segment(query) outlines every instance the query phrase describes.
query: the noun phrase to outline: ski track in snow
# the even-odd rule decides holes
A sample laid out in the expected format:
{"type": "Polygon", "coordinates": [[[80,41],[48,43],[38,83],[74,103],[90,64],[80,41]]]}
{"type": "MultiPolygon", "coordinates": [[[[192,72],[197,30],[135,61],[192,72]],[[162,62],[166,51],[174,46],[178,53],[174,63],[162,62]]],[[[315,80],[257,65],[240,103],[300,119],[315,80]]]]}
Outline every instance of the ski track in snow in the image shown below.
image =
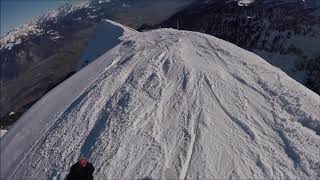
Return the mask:
{"type": "MultiPolygon", "coordinates": [[[[76,87],[79,81],[84,81],[77,77],[89,73],[86,86],[79,86],[72,104],[63,109],[60,116],[53,117],[46,133],[39,133],[37,142],[17,164],[11,164],[17,170],[9,171],[2,168],[7,166],[2,158],[12,151],[9,141],[19,138],[13,135],[18,128],[9,131],[1,148],[5,153],[1,155],[1,171],[6,173],[0,177],[35,179],[63,179],[67,174],[72,164],[82,156],[89,158],[96,168],[94,175],[96,179],[135,179],[148,177],[164,179],[167,167],[177,173],[180,179],[245,179],[250,178],[259,179],[263,178],[274,179],[316,179],[320,177],[320,97],[293,80],[278,69],[270,65],[261,58],[232,44],[208,35],[198,33],[168,29],[164,29],[141,33],[133,33],[122,38],[122,42],[62,84],[37,103],[32,109],[40,108],[39,104],[61,101],[55,91],[62,93],[70,91],[63,84],[69,84],[76,87]]],[[[31,118],[34,110],[29,110],[18,123],[22,124],[26,119],[31,118]]],[[[51,108],[43,107],[42,112],[56,114],[51,108]]],[[[6,158],[6,162],[11,162],[11,158],[6,158]]],[[[33,120],[35,127],[37,120],[33,120]]]]}

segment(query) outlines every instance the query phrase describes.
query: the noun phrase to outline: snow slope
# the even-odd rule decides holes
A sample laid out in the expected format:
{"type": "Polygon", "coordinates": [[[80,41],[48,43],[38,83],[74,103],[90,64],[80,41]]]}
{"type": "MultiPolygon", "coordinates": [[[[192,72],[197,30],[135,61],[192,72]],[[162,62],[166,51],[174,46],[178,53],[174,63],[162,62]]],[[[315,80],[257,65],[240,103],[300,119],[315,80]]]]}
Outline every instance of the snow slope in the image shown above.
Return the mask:
{"type": "Polygon", "coordinates": [[[6,134],[1,140],[1,179],[63,179],[71,166],[81,156],[89,158],[96,168],[94,175],[96,179],[112,179],[164,178],[167,168],[173,174],[177,173],[180,179],[214,179],[239,178],[298,179],[305,178],[316,179],[320,177],[320,97],[259,57],[230,43],[205,34],[167,29],[161,29],[142,33],[136,32],[121,38],[122,42],[50,92],[30,109],[6,134]]]}
{"type": "Polygon", "coordinates": [[[87,47],[80,60],[79,64],[78,64],[76,69],[79,70],[84,66],[89,63],[93,61],[106,52],[113,48],[121,42],[120,38],[124,36],[126,36],[136,32],[136,30],[131,29],[115,22],[106,20],[107,21],[103,20],[97,26],[94,34],[90,39],[87,47]]]}
{"type": "Polygon", "coordinates": [[[6,130],[1,129],[0,132],[0,139],[3,135],[4,137],[4,134],[8,131],[6,130]]]}

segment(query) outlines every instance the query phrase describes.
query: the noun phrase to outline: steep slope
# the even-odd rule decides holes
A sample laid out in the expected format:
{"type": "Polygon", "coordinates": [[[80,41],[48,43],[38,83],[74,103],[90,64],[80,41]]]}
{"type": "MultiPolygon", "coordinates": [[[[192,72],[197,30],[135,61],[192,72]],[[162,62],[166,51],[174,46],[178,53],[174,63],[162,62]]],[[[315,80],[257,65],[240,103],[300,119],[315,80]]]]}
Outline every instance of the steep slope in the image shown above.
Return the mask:
{"type": "Polygon", "coordinates": [[[35,104],[1,140],[1,178],[14,179],[25,177],[32,179],[64,179],[71,165],[81,156],[89,158],[96,168],[95,177],[101,179],[164,178],[167,167],[177,173],[180,179],[204,179],[247,178],[294,179],[308,178],[315,179],[320,177],[320,97],[259,57],[230,43],[205,34],[167,29],[162,29],[141,33],[136,33],[122,38],[122,42],[60,85],[35,104]]]}
{"type": "Polygon", "coordinates": [[[294,79],[320,95],[320,51],[319,47],[320,41],[320,36],[319,32],[320,26],[320,1],[316,0],[261,0],[257,1],[251,0],[200,0],[177,13],[173,16],[159,25],[157,25],[162,27],[203,32],[220,38],[233,43],[247,50],[249,50],[259,55],[273,65],[281,69],[294,79]]]}
{"type": "Polygon", "coordinates": [[[121,43],[121,37],[130,35],[131,34],[136,33],[136,30],[135,30],[114,22],[106,20],[102,20],[97,26],[95,32],[89,41],[86,49],[83,53],[82,57],[81,57],[79,62],[76,67],[78,71],[79,70],[96,59],[103,54],[116,46],[120,43],[121,43]]]}

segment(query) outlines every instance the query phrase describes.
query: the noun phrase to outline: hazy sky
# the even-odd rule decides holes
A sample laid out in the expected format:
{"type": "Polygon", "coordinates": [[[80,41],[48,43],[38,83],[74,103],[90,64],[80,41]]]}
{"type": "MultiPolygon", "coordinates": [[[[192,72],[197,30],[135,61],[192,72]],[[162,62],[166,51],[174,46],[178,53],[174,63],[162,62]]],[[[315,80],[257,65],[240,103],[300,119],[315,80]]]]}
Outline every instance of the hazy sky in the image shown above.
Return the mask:
{"type": "MultiPolygon", "coordinates": [[[[51,9],[54,9],[62,5],[66,2],[70,2],[71,1],[63,0],[0,0],[2,2],[0,3],[1,9],[1,19],[0,24],[1,30],[0,28],[1,35],[5,34],[7,31],[16,26],[25,23],[29,22],[32,18],[40,15],[51,9]]],[[[75,2],[79,2],[81,1],[77,1],[75,2]]]]}

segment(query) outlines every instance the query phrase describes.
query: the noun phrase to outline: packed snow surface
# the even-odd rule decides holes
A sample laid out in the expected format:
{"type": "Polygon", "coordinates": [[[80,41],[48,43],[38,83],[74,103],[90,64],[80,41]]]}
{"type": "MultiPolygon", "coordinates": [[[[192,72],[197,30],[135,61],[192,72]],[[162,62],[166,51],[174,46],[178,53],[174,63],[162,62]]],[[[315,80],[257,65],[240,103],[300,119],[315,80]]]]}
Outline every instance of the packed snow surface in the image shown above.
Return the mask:
{"type": "Polygon", "coordinates": [[[145,178],[164,179],[168,168],[171,174],[177,174],[180,179],[247,179],[251,178],[256,179],[266,178],[271,179],[316,179],[320,177],[320,97],[295,81],[277,68],[272,66],[256,55],[227,42],[205,34],[169,29],[163,29],[140,33],[136,32],[121,38],[121,43],[113,48],[53,90],[33,106],[1,140],[1,178],[6,179],[63,179],[67,174],[71,165],[77,161],[79,157],[87,157],[95,166],[95,179],[133,179],[145,178]]]}

